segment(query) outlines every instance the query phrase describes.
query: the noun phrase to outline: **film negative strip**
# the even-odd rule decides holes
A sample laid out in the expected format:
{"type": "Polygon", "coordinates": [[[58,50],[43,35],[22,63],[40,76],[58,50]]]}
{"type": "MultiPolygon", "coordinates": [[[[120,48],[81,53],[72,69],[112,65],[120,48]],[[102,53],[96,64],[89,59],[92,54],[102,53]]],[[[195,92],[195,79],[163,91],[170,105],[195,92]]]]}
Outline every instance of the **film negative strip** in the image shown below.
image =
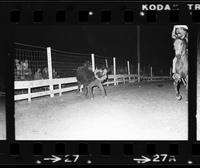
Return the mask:
{"type": "Polygon", "coordinates": [[[183,2],[177,1],[167,2],[131,2],[127,1],[119,2],[101,2],[97,1],[73,2],[1,2],[0,8],[1,34],[0,42],[1,52],[0,70],[1,74],[0,97],[1,101],[0,114],[0,165],[19,165],[23,164],[44,165],[104,165],[108,164],[121,165],[200,165],[200,45],[200,2],[183,2]]]}

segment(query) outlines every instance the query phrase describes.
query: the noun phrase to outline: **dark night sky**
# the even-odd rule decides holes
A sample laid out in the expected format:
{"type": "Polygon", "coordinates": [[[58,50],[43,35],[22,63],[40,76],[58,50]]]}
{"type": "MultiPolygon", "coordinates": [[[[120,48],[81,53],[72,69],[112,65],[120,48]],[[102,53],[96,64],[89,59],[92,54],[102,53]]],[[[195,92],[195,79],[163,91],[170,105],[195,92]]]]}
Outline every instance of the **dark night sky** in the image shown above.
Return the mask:
{"type": "Polygon", "coordinates": [[[148,63],[148,62],[155,67],[161,68],[163,66],[167,68],[171,67],[173,56],[174,58],[173,41],[171,37],[171,33],[173,28],[172,26],[142,26],[141,29],[141,60],[143,60],[143,62],[148,63]]]}
{"type": "MultiPolygon", "coordinates": [[[[6,67],[8,67],[5,61],[8,57],[9,48],[13,46],[11,45],[13,41],[28,44],[36,45],[45,47],[50,46],[55,49],[68,51],[82,53],[94,53],[107,56],[119,58],[129,59],[133,63],[137,63],[137,51],[136,26],[132,25],[123,25],[119,26],[115,25],[92,25],[88,26],[84,25],[76,25],[72,26],[68,25],[55,26],[49,25],[32,25],[28,26],[24,25],[15,25],[16,29],[13,33],[13,26],[6,26],[0,25],[0,52],[1,56],[0,67],[1,83],[5,81],[6,71],[7,73],[6,67]]],[[[171,36],[172,26],[145,26],[141,26],[141,61],[142,67],[145,63],[145,65],[150,64],[153,66],[154,70],[162,68],[168,70],[171,65],[174,54],[171,36]]]]}
{"type": "MultiPolygon", "coordinates": [[[[136,26],[130,25],[124,25],[120,26],[112,25],[103,25],[93,26],[95,25],[88,26],[82,25],[66,26],[55,26],[34,25],[30,26],[18,26],[16,30],[16,34],[15,41],[22,43],[36,45],[45,47],[50,46],[55,49],[81,53],[96,53],[100,55],[111,56],[111,57],[115,56],[116,58],[121,57],[127,58],[131,61],[137,62],[137,43],[136,26]]],[[[174,53],[173,49],[171,36],[172,26],[145,26],[141,26],[141,64],[150,64],[157,68],[163,67],[168,69],[170,68],[174,53]]]]}

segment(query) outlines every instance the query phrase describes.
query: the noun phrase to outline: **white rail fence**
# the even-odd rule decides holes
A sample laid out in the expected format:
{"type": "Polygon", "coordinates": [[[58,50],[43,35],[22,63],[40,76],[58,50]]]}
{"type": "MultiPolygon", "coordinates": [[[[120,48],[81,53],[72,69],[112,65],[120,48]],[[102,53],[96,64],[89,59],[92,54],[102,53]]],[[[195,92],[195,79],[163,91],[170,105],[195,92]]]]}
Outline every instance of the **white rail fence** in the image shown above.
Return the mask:
{"type": "MultiPolygon", "coordinates": [[[[15,95],[15,101],[18,100],[28,99],[28,101],[31,101],[32,98],[40,97],[41,96],[45,96],[49,95],[50,97],[54,97],[55,94],[59,94],[61,97],[62,93],[72,91],[77,89],[78,87],[79,86],[74,86],[62,87],[62,85],[67,84],[77,83],[76,77],[70,77],[68,78],[63,78],[50,80],[48,79],[43,80],[23,81],[15,81],[15,90],[23,90],[21,89],[27,90],[27,93],[22,94],[18,95],[15,95]],[[40,87],[51,88],[43,91],[33,93],[31,90],[35,88],[39,88],[40,87]],[[53,87],[55,86],[59,86],[57,88],[53,87]]],[[[108,86],[111,85],[118,85],[119,83],[136,82],[138,77],[136,74],[126,75],[128,74],[124,74],[120,75],[108,75],[108,81],[103,84],[108,86]]],[[[141,75],[141,78],[145,80],[152,81],[167,80],[171,78],[169,76],[155,77],[142,77],[141,75]]]]}
{"type": "MultiPolygon", "coordinates": [[[[63,93],[75,90],[78,88],[77,83],[76,77],[58,78],[53,78],[52,73],[52,60],[51,49],[49,46],[47,49],[48,72],[49,76],[48,79],[35,80],[23,81],[15,81],[15,91],[24,91],[19,93],[21,94],[15,94],[14,98],[15,100],[16,101],[26,99],[30,102],[32,98],[35,98],[43,96],[47,96],[54,97],[55,93],[61,96],[63,93]]],[[[131,74],[130,66],[130,62],[128,60],[127,63],[127,74],[117,74],[116,71],[117,68],[116,65],[117,58],[114,57],[112,61],[113,73],[113,74],[108,75],[108,80],[103,84],[107,86],[112,85],[117,85],[121,83],[125,84],[125,83],[129,82],[130,83],[140,81],[142,80],[148,81],[152,81],[167,80],[171,79],[170,75],[168,76],[153,76],[152,70],[152,66],[151,69],[151,75],[149,76],[144,76],[140,75],[140,80],[139,79],[138,77],[138,73],[136,74],[131,74]]],[[[95,69],[95,54],[91,54],[91,59],[93,70],[95,69]]],[[[107,59],[104,59],[106,67],[108,67],[108,63],[107,59]]]]}

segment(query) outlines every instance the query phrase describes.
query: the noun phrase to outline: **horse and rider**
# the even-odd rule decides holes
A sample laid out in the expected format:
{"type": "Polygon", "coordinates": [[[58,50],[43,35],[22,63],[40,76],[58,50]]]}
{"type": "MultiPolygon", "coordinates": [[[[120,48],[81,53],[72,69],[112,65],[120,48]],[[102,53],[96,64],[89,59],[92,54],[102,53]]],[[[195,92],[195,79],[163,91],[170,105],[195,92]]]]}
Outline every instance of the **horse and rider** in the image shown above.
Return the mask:
{"type": "Polygon", "coordinates": [[[172,32],[172,37],[174,40],[174,44],[173,42],[175,52],[175,56],[173,60],[173,64],[172,71],[173,75],[172,77],[174,80],[174,85],[177,99],[181,101],[182,97],[180,94],[179,87],[180,89],[180,83],[183,82],[183,83],[186,87],[186,92],[188,89],[188,31],[187,33],[188,27],[185,25],[175,25],[172,32]]]}

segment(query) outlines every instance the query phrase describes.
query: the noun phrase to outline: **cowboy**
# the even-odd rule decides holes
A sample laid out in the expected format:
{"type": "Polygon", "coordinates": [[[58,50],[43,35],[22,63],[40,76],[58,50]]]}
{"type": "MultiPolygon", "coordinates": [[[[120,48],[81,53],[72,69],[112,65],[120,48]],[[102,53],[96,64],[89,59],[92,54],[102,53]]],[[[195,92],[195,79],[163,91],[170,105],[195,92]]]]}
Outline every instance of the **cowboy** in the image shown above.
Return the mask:
{"type": "Polygon", "coordinates": [[[107,74],[108,72],[106,68],[102,69],[98,69],[96,68],[94,72],[95,78],[99,80],[101,82],[105,82],[103,81],[107,79],[107,74]]]}
{"type": "Polygon", "coordinates": [[[107,74],[108,72],[107,68],[99,69],[96,68],[94,72],[94,75],[96,79],[89,84],[88,86],[89,90],[88,88],[89,95],[91,95],[92,97],[90,98],[94,98],[93,97],[92,88],[95,86],[99,87],[100,90],[104,97],[106,96],[106,92],[105,89],[102,84],[107,78],[107,74]]]}
{"type": "Polygon", "coordinates": [[[187,33],[188,27],[185,25],[175,25],[172,32],[172,38],[174,39],[178,38],[183,39],[185,39],[188,44],[188,31],[187,33]]]}
{"type": "MultiPolygon", "coordinates": [[[[188,31],[187,33],[188,27],[185,25],[175,25],[172,32],[172,38],[176,40],[174,40],[174,46],[177,39],[185,40],[186,45],[188,42],[188,31]]],[[[173,76],[172,75],[173,79],[178,78],[179,78],[179,77],[178,73],[177,75],[175,69],[175,65],[177,61],[177,57],[181,55],[180,54],[178,50],[178,47],[174,47],[175,51],[175,56],[173,60],[172,70],[173,76]]]]}

